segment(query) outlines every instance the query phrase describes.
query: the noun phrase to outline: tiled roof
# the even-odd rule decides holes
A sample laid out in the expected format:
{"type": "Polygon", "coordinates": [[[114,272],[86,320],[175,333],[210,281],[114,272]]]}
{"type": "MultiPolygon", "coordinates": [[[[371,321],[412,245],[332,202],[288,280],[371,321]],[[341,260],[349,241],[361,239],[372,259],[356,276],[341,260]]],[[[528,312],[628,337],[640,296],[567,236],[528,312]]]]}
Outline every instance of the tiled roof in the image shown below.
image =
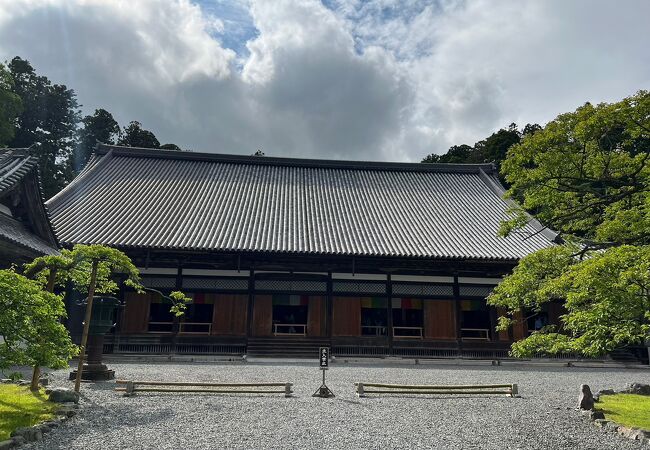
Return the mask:
{"type": "Polygon", "coordinates": [[[31,155],[29,149],[20,148],[0,149],[0,199],[30,184],[30,191],[34,194],[24,198],[23,202],[31,202],[31,205],[27,205],[27,209],[33,212],[33,220],[41,220],[42,237],[31,231],[21,222],[0,212],[0,238],[41,254],[57,254],[56,239],[50,225],[47,211],[43,205],[38,174],[38,163],[37,158],[31,155]],[[44,237],[52,242],[47,242],[44,237]]]}
{"type": "Polygon", "coordinates": [[[24,225],[12,218],[0,213],[0,239],[22,246],[39,254],[51,255],[58,254],[58,250],[26,229],[24,225]]]}
{"type": "Polygon", "coordinates": [[[501,197],[503,191],[490,164],[473,165],[354,162],[208,154],[100,146],[95,155],[81,174],[65,189],[47,202],[60,241],[64,244],[99,243],[118,247],[207,251],[288,252],[300,253],[441,258],[502,259],[513,260],[551,244],[556,235],[533,221],[522,233],[503,238],[497,236],[500,221],[505,218],[508,205],[501,197]]]}
{"type": "Polygon", "coordinates": [[[29,173],[37,168],[37,159],[29,154],[28,149],[0,149],[0,195],[14,188],[29,173]]]}

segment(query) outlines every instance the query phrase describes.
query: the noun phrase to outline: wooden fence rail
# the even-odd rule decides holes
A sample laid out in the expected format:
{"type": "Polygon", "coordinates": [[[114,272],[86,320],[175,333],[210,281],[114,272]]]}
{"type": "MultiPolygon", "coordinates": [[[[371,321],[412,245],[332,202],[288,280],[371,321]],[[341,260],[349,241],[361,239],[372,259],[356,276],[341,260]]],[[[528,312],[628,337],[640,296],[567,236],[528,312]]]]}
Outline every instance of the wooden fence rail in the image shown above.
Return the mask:
{"type": "Polygon", "coordinates": [[[518,397],[518,388],[517,384],[500,384],[478,385],[407,385],[361,382],[355,382],[356,391],[357,397],[363,397],[367,394],[426,394],[449,395],[462,395],[499,394],[514,397],[518,397]]]}
{"type": "Polygon", "coordinates": [[[126,396],[131,396],[138,392],[165,392],[188,393],[215,393],[219,394],[223,393],[240,394],[283,394],[287,397],[291,397],[293,390],[293,383],[283,382],[236,383],[191,382],[170,382],[148,381],[120,380],[116,380],[116,385],[125,385],[125,387],[116,387],[115,390],[119,392],[124,392],[126,396]],[[271,389],[275,387],[282,387],[282,389],[271,389]]]}

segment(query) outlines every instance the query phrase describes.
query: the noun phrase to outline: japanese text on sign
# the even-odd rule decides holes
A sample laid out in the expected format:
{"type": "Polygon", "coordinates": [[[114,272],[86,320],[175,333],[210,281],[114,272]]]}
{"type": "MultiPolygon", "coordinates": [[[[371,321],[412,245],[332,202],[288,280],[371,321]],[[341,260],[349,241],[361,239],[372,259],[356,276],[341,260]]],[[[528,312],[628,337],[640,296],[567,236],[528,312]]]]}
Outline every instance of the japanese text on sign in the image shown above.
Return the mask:
{"type": "Polygon", "coordinates": [[[328,369],[329,359],[329,348],[327,347],[320,347],[319,354],[319,365],[321,369],[328,369]]]}

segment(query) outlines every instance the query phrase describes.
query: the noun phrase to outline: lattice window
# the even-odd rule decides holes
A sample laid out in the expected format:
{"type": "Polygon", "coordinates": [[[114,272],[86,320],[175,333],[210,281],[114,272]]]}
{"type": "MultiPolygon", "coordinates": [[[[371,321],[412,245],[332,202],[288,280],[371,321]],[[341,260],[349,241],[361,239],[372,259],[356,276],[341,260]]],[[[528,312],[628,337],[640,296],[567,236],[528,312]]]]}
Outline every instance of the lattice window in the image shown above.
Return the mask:
{"type": "Polygon", "coordinates": [[[354,293],[377,294],[382,294],[386,293],[386,287],[385,283],[358,282],[352,281],[335,281],[333,284],[333,291],[340,293],[342,292],[347,293],[354,293]]]}
{"type": "Polygon", "coordinates": [[[266,291],[289,292],[318,292],[325,293],[328,285],[325,281],[311,280],[256,280],[255,285],[255,290],[266,291]]]}
{"type": "Polygon", "coordinates": [[[463,296],[480,297],[485,298],[491,293],[494,288],[493,286],[482,286],[460,285],[460,295],[463,296]]]}
{"type": "Polygon", "coordinates": [[[195,278],[185,277],[182,284],[184,289],[207,290],[237,290],[244,291],[248,290],[248,279],[246,278],[231,279],[219,278],[195,278]]]}
{"type": "Polygon", "coordinates": [[[394,295],[417,296],[428,296],[449,297],[453,296],[453,287],[448,285],[424,284],[400,283],[394,283],[392,286],[392,291],[394,295]]]}
{"type": "Polygon", "coordinates": [[[142,276],[142,283],[145,287],[157,289],[164,288],[172,289],[176,287],[176,277],[152,276],[142,276]]]}

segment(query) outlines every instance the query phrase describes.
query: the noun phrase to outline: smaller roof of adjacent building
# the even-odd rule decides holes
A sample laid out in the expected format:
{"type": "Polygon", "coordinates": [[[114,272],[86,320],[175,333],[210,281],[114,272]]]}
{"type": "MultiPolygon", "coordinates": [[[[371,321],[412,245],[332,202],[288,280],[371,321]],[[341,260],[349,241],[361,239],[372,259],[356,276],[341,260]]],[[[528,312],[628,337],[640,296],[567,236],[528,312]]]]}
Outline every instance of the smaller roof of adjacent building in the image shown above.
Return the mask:
{"type": "Polygon", "coordinates": [[[96,152],[82,173],[65,189],[47,202],[54,225],[63,244],[96,243],[126,248],[209,251],[280,252],[311,254],[516,260],[534,251],[551,245],[557,235],[533,221],[520,232],[505,238],[497,236],[501,221],[507,217],[508,203],[502,199],[503,191],[492,164],[424,164],[320,160],[182,152],[99,145],[96,152]]]}
{"type": "Polygon", "coordinates": [[[51,225],[47,210],[44,206],[38,172],[38,163],[37,158],[31,155],[29,149],[0,149],[0,201],[6,209],[0,213],[0,240],[4,241],[2,251],[11,253],[11,257],[26,260],[42,254],[56,254],[58,243],[51,225]]]}

